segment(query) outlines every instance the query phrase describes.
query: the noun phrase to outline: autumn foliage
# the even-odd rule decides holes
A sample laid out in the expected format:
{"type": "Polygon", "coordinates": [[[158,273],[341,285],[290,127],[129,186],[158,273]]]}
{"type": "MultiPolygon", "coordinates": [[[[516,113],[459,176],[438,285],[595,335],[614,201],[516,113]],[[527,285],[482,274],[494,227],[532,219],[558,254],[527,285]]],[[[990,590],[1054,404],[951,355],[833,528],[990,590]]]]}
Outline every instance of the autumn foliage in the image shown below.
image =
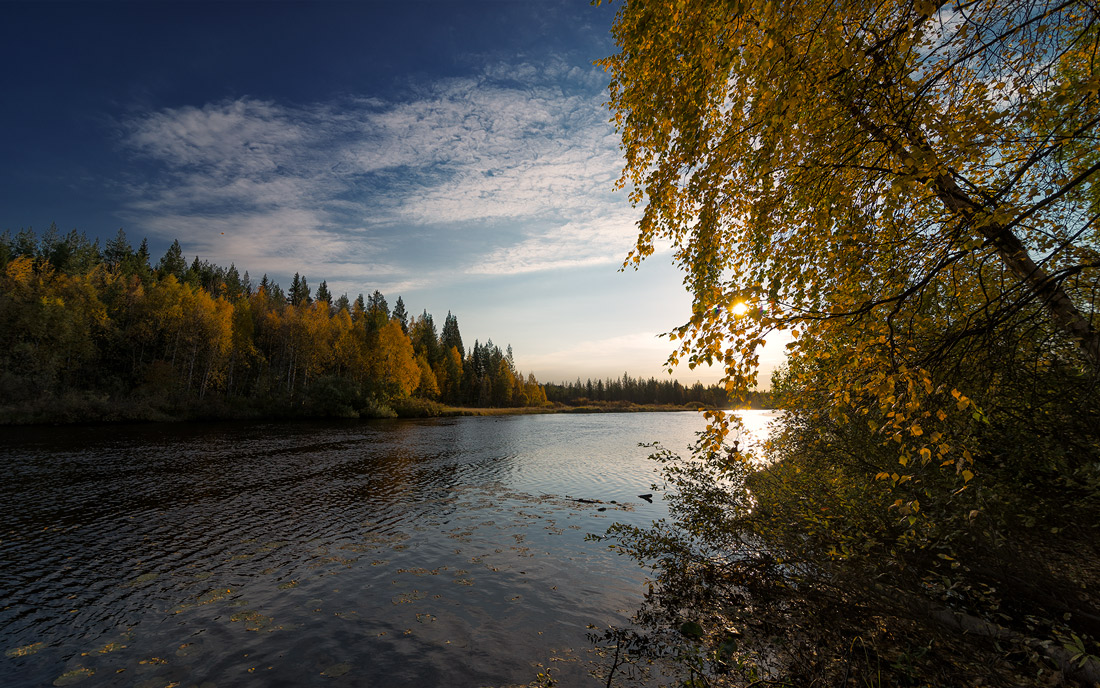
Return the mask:
{"type": "Polygon", "coordinates": [[[1100,682],[1100,599],[1095,595],[1100,561],[1100,108],[1100,11],[1087,2],[705,2],[628,0],[620,5],[613,31],[621,51],[602,62],[611,77],[610,106],[626,155],[622,184],[642,210],[637,243],[625,264],[636,267],[662,243],[670,243],[694,300],[692,316],[672,336],[680,344],[669,364],[721,363],[732,393],[757,385],[759,348],[780,331],[791,335],[789,366],[771,380],[786,420],[751,468],[729,462],[722,445],[737,423],[717,414],[691,465],[664,454],[682,529],[620,533],[635,551],[662,562],[665,588],[653,597],[653,613],[706,615],[699,640],[717,655],[682,650],[692,681],[764,684],[1034,685],[1048,680],[1100,682]],[[793,637],[783,649],[731,640],[731,627],[793,637]],[[769,620],[730,610],[753,606],[769,620]]]}
{"type": "Polygon", "coordinates": [[[0,239],[0,393],[7,421],[52,421],[199,416],[311,415],[351,417],[394,414],[393,407],[432,413],[432,402],[469,405],[518,406],[545,404],[545,394],[537,381],[516,371],[511,358],[489,342],[475,345],[464,358],[456,318],[448,313],[450,347],[445,350],[428,312],[410,322],[401,301],[392,314],[380,292],[352,303],[345,297],[333,301],[323,281],[312,299],[307,281],[296,274],[289,294],[265,277],[256,285],[232,266],[227,270],[197,259],[187,268],[177,242],[153,269],[144,243],[135,251],[121,233],[102,250],[76,231],[62,237],[52,228],[41,240],[30,230],[0,239]]]}

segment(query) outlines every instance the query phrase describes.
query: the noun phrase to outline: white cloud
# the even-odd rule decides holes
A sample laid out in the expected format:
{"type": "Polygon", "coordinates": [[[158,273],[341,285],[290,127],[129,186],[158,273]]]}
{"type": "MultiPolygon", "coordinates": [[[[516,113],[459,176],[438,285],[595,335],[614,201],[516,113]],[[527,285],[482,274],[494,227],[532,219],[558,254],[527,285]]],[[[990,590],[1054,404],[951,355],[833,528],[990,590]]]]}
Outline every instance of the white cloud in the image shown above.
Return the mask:
{"type": "Polygon", "coordinates": [[[231,101],[151,112],[124,123],[124,143],[142,159],[153,162],[154,172],[131,186],[130,218],[144,229],[164,238],[180,237],[187,249],[221,262],[249,260],[258,269],[328,275],[337,267],[348,276],[385,266],[390,284],[423,284],[434,245],[445,246],[447,263],[456,273],[501,274],[621,261],[635,234],[634,217],[624,194],[610,193],[621,164],[617,139],[606,118],[601,72],[557,63],[546,66],[497,63],[477,75],[418,86],[411,97],[389,101],[376,97],[300,106],[243,98],[231,101]]]}

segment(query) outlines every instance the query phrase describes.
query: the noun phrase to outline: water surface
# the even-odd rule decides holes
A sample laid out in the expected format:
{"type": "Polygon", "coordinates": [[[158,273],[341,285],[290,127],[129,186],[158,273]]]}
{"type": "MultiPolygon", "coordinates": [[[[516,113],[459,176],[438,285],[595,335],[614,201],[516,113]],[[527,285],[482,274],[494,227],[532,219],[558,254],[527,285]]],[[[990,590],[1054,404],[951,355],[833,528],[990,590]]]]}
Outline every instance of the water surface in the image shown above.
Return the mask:
{"type": "MultiPolygon", "coordinates": [[[[639,442],[656,441],[684,450],[704,423],[696,413],[626,414],[512,416],[343,423],[281,423],[6,429],[0,435],[0,670],[4,685],[203,686],[501,686],[526,684],[548,666],[563,685],[594,685],[587,630],[625,621],[640,601],[646,572],[584,536],[617,520],[643,524],[666,514],[658,494],[652,504],[641,499],[656,476],[639,442]]],[[[768,415],[750,412],[750,424],[760,430],[768,415]]]]}

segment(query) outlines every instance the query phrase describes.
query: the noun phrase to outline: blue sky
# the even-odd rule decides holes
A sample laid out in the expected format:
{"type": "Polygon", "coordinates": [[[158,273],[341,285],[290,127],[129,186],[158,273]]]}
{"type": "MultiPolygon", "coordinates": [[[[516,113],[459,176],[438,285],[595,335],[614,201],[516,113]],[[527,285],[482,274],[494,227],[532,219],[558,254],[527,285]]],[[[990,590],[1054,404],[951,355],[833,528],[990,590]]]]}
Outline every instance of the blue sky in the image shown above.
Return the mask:
{"type": "MultiPolygon", "coordinates": [[[[614,185],[622,165],[618,139],[605,108],[607,76],[592,62],[615,51],[609,33],[615,6],[591,7],[587,0],[504,2],[320,2],[0,2],[0,49],[5,67],[0,77],[0,230],[56,225],[108,239],[122,226],[134,244],[147,236],[155,259],[178,237],[187,255],[273,277],[285,287],[297,271],[314,287],[325,279],[334,294],[382,291],[392,305],[400,295],[411,312],[430,311],[439,326],[448,310],[457,315],[464,339],[512,343],[518,367],[544,381],[621,375],[660,376],[672,343],[656,336],[684,322],[691,302],[666,253],[654,256],[637,272],[617,272],[636,234],[637,211],[614,185]]],[[[675,375],[685,382],[717,380],[719,372],[682,369],[675,375]]]]}

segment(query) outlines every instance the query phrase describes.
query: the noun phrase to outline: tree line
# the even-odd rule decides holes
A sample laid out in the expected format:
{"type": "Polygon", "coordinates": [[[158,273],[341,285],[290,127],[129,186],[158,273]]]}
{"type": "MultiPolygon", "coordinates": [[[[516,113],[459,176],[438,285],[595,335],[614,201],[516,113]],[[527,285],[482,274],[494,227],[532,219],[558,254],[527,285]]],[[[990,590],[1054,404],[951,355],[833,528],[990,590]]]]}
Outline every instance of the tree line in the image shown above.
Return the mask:
{"type": "Polygon", "coordinates": [[[440,332],[428,311],[412,317],[399,296],[392,309],[380,291],[350,300],[346,294],[334,298],[324,280],[313,291],[305,276],[296,274],[286,292],[265,274],[258,282],[232,264],[227,269],[196,257],[189,265],[177,240],[154,266],[145,239],[135,250],[122,230],[102,247],[77,230],[62,235],[53,225],[40,237],[31,229],[0,235],[0,393],[8,407],[2,414],[6,420],[154,419],[185,416],[315,415],[352,417],[431,412],[433,403],[476,406],[534,406],[547,404],[545,392],[534,376],[516,371],[510,345],[504,352],[490,340],[465,348],[455,315],[448,313],[440,332]]]}
{"type": "Polygon", "coordinates": [[[642,405],[685,405],[693,407],[703,406],[715,408],[727,408],[735,405],[761,409],[771,407],[771,395],[766,392],[753,391],[735,398],[729,394],[724,386],[717,384],[705,386],[699,381],[687,387],[676,380],[665,380],[633,378],[624,372],[623,377],[581,381],[579,377],[574,382],[546,383],[544,387],[548,401],[572,405],[581,405],[591,402],[626,402],[642,405]]]}

